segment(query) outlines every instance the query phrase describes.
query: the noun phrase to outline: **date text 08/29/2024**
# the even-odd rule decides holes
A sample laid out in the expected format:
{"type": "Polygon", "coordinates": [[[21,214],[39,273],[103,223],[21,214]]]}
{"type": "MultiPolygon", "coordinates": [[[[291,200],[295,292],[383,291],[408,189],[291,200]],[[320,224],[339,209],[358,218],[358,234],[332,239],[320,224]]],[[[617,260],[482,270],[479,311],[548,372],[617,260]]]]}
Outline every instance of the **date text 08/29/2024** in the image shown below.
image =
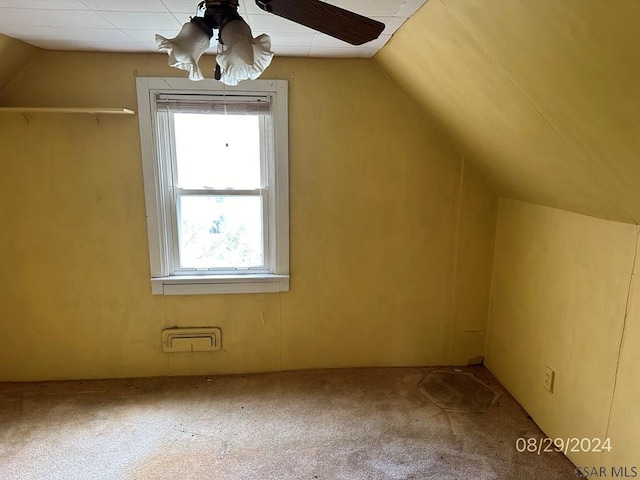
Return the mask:
{"type": "MultiPolygon", "coordinates": [[[[593,438],[556,438],[554,439],[542,437],[540,438],[517,438],[515,445],[516,450],[521,453],[533,453],[539,455],[552,452],[566,454],[576,452],[589,452],[593,453],[610,452],[613,450],[610,438],[603,439],[593,438]]],[[[608,478],[616,478],[625,479],[638,478],[638,466],[620,466],[616,467],[592,466],[577,466],[574,472],[576,478],[591,478],[595,479],[608,478]]]]}
{"type": "Polygon", "coordinates": [[[594,453],[609,452],[613,449],[610,438],[603,439],[597,438],[556,438],[552,439],[547,437],[535,438],[537,437],[525,438],[520,437],[516,440],[515,445],[516,451],[522,453],[526,452],[540,455],[544,453],[561,452],[566,455],[570,453],[581,452],[589,452],[594,453]]]}

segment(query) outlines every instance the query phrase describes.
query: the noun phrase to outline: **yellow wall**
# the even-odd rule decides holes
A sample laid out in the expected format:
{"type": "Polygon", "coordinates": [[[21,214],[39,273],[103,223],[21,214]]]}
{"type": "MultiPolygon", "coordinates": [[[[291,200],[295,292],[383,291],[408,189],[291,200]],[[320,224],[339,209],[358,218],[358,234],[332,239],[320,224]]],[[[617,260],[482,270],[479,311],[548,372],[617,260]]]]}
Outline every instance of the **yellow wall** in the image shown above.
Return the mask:
{"type": "MultiPolygon", "coordinates": [[[[640,286],[636,276],[628,297],[638,231],[632,224],[640,224],[640,162],[640,94],[636,84],[640,73],[639,34],[640,4],[635,0],[618,0],[614,7],[599,0],[545,0],[526,2],[471,0],[430,0],[400,28],[386,46],[375,56],[375,61],[433,120],[435,124],[487,178],[501,196],[496,241],[487,348],[487,365],[550,437],[613,437],[613,451],[608,455],[569,453],[569,457],[579,465],[640,466],[638,399],[640,395],[640,286]],[[545,364],[557,370],[557,391],[551,395],[541,387],[545,364]],[[566,210],[623,223],[619,223],[570,213],[566,210]]],[[[467,294],[464,305],[472,305],[467,294]]]]}
{"type": "Polygon", "coordinates": [[[637,186],[640,182],[640,90],[636,87],[640,69],[639,43],[640,3],[636,0],[615,0],[615,6],[603,0],[552,0],[518,1],[488,0],[430,0],[400,28],[375,59],[427,113],[483,173],[502,196],[629,223],[640,223],[640,197],[637,186]]]}
{"type": "Polygon", "coordinates": [[[27,44],[18,40],[0,34],[0,91],[4,88],[6,84],[10,82],[24,66],[36,56],[40,49],[27,44]]]}
{"type": "MultiPolygon", "coordinates": [[[[278,58],[264,77],[290,80],[291,292],[281,294],[162,297],[151,295],[137,118],[47,114],[0,114],[0,141],[3,174],[0,178],[0,216],[5,227],[0,238],[0,301],[4,340],[0,355],[0,380],[22,380],[238,372],[321,367],[466,363],[471,356],[482,355],[497,196],[440,135],[418,109],[370,60],[325,60],[278,58]],[[162,354],[160,330],[173,325],[188,326],[212,325],[222,327],[224,352],[197,354],[162,354]]],[[[136,108],[134,75],[182,75],[166,66],[166,56],[151,55],[44,52],[0,95],[0,104],[30,106],[107,106],[136,108]]],[[[212,69],[211,57],[205,60],[206,70],[212,69]]]]}
{"type": "Polygon", "coordinates": [[[490,195],[485,181],[466,161],[463,166],[461,189],[460,194],[462,201],[458,214],[457,255],[455,261],[455,285],[453,303],[454,312],[451,334],[451,356],[453,364],[466,365],[472,358],[482,355],[486,343],[487,321],[493,259],[493,253],[498,203],[494,196],[490,195]]]}
{"type": "Polygon", "coordinates": [[[636,256],[624,332],[621,348],[621,354],[618,369],[608,434],[615,442],[613,450],[603,458],[603,463],[609,466],[636,466],[640,476],[640,410],[638,406],[640,397],[640,271],[638,267],[640,244],[636,248],[636,256]]]}
{"type": "Polygon", "coordinates": [[[502,198],[499,207],[487,349],[487,366],[515,397],[549,437],[602,438],[611,437],[613,450],[605,459],[600,454],[568,453],[575,465],[596,466],[608,461],[615,466],[639,466],[637,400],[640,387],[638,357],[640,317],[637,308],[638,286],[633,297],[631,315],[626,316],[629,288],[636,255],[638,227],[502,198]],[[543,388],[543,370],[547,365],[556,371],[555,391],[551,394],[543,388]],[[620,347],[623,331],[625,340],[619,371],[620,347]]]}

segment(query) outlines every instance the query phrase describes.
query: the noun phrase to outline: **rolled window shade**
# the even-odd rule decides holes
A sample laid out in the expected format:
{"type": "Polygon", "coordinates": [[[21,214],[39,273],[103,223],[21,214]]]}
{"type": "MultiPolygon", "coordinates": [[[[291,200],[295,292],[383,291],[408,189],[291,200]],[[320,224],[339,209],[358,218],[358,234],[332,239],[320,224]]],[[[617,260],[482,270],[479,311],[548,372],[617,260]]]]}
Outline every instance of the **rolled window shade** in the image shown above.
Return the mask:
{"type": "Polygon", "coordinates": [[[156,107],[158,112],[183,113],[204,113],[226,115],[263,115],[270,114],[271,110],[269,96],[252,96],[222,95],[218,96],[202,95],[194,95],[184,94],[180,95],[158,94],[156,97],[156,107]]]}

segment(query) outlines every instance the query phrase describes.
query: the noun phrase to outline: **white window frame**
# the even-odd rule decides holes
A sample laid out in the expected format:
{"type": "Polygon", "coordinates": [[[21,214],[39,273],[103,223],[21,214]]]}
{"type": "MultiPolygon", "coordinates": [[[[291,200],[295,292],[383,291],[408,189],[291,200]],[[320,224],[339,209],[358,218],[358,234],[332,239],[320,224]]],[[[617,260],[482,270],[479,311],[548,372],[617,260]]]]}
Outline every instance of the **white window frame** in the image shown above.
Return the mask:
{"type": "Polygon", "coordinates": [[[136,83],[149,247],[152,293],[162,295],[214,294],[241,293],[260,293],[289,291],[289,202],[288,179],[288,85],[286,80],[262,80],[248,81],[232,87],[213,80],[205,80],[197,82],[182,78],[158,77],[136,77],[136,83]],[[270,97],[273,128],[273,147],[274,157],[269,166],[269,187],[268,191],[269,217],[265,225],[268,231],[269,258],[268,271],[257,273],[201,273],[190,275],[171,273],[174,251],[177,247],[172,225],[174,214],[170,203],[176,200],[171,191],[167,165],[158,153],[157,128],[155,100],[159,93],[179,94],[184,93],[210,95],[264,95],[270,97]]]}

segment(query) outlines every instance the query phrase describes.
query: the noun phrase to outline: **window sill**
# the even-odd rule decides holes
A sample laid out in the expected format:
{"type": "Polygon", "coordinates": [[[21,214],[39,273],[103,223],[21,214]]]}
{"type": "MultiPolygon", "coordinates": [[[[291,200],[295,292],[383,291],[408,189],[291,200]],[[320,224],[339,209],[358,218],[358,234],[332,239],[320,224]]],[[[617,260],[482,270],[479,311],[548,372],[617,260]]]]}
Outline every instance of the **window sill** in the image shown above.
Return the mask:
{"type": "Polygon", "coordinates": [[[187,276],[176,276],[152,278],[152,294],[157,295],[190,295],[213,294],[259,293],[289,292],[289,275],[261,274],[263,275],[187,276]]]}

